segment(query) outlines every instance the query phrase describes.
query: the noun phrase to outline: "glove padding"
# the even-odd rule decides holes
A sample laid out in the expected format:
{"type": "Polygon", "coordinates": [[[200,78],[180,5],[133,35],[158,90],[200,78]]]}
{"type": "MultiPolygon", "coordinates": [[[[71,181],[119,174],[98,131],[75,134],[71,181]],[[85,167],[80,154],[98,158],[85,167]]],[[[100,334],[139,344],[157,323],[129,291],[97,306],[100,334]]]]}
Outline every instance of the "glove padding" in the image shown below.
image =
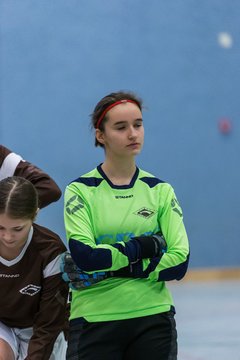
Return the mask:
{"type": "Polygon", "coordinates": [[[66,252],[61,255],[60,268],[62,275],[63,280],[68,283],[69,287],[74,290],[83,289],[84,289],[97,283],[111,276],[111,273],[105,272],[96,272],[92,274],[89,274],[81,270],[74,262],[69,252],[66,252]]]}
{"type": "Polygon", "coordinates": [[[143,271],[142,260],[135,264],[132,264],[128,266],[116,271],[102,272],[97,272],[89,274],[81,270],[74,262],[69,252],[66,252],[61,255],[60,268],[62,275],[62,279],[67,282],[69,287],[73,290],[85,289],[107,278],[112,277],[119,277],[142,278],[146,278],[148,275],[143,271]]]}

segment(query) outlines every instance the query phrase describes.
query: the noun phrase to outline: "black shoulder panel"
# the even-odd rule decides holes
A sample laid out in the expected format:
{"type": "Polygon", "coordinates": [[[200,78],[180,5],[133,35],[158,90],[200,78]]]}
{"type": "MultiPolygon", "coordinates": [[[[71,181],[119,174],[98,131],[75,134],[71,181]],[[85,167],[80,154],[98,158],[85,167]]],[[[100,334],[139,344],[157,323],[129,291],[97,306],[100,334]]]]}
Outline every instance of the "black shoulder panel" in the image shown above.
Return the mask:
{"type": "Polygon", "coordinates": [[[87,186],[94,187],[98,187],[101,183],[103,180],[102,178],[90,177],[80,177],[70,183],[76,182],[81,183],[87,186]]]}
{"type": "Polygon", "coordinates": [[[160,183],[164,183],[165,182],[157,178],[153,177],[143,177],[139,179],[144,182],[151,188],[155,187],[156,185],[160,183]]]}

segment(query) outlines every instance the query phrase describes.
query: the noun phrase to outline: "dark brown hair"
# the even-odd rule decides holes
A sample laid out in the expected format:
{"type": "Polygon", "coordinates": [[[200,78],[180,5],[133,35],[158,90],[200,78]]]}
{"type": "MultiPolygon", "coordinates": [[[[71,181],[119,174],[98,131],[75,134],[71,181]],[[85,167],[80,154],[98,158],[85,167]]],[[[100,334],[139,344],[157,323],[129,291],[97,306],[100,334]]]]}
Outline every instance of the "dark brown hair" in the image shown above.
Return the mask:
{"type": "Polygon", "coordinates": [[[12,218],[19,219],[29,219],[34,220],[38,207],[38,195],[36,190],[33,184],[29,181],[23,178],[16,176],[11,176],[13,177],[8,177],[0,181],[0,214],[5,214],[12,218]]]}
{"type": "MultiPolygon", "coordinates": [[[[136,103],[136,104],[142,112],[142,100],[136,95],[132,92],[120,91],[118,92],[114,92],[107,95],[100,100],[95,107],[93,112],[91,115],[91,128],[95,128],[98,121],[101,115],[108,106],[118,101],[123,100],[131,100],[136,103]]],[[[106,114],[101,122],[100,126],[99,124],[99,129],[104,132],[104,124],[106,123],[107,119],[107,112],[106,114]]],[[[99,146],[104,147],[101,143],[98,142],[96,138],[95,139],[95,146],[99,146]]]]}

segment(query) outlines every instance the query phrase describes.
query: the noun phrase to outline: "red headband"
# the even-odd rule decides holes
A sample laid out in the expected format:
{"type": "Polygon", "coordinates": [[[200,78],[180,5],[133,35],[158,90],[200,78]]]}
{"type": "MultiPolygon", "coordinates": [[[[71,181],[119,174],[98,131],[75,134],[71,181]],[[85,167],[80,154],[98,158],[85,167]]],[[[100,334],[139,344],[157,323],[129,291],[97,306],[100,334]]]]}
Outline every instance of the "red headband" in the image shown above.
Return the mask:
{"type": "Polygon", "coordinates": [[[136,104],[138,106],[139,106],[136,101],[128,99],[123,99],[125,100],[120,100],[115,102],[110,105],[103,111],[98,120],[95,126],[96,129],[98,129],[102,121],[106,114],[109,110],[117,105],[128,102],[136,104]]]}

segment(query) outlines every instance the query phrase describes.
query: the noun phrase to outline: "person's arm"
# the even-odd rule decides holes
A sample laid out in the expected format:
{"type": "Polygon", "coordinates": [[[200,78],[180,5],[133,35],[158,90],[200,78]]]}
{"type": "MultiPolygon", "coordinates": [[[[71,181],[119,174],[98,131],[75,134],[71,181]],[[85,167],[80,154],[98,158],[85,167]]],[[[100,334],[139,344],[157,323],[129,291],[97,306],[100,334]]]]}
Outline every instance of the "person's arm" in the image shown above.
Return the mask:
{"type": "Polygon", "coordinates": [[[66,305],[68,293],[68,287],[66,283],[64,283],[59,272],[60,270],[59,261],[59,256],[44,269],[44,277],[43,279],[41,299],[39,309],[34,319],[33,331],[33,335],[30,340],[28,348],[28,354],[25,360],[49,360],[56,339],[60,332],[63,331],[66,323],[66,305]]]}
{"type": "Polygon", "coordinates": [[[53,202],[56,202],[60,198],[62,193],[60,189],[54,180],[47,174],[36,166],[26,161],[21,161],[17,167],[15,171],[14,175],[23,177],[32,182],[35,187],[36,187],[39,197],[40,208],[44,208],[53,202]]]}
{"type": "MultiPolygon", "coordinates": [[[[139,260],[132,263],[128,266],[116,271],[101,271],[90,273],[85,272],[78,267],[73,260],[71,254],[67,251],[61,255],[60,266],[63,280],[67,282],[70,288],[74,290],[80,289],[84,289],[110,277],[124,277],[147,278],[150,267],[148,267],[145,272],[143,269],[143,262],[139,260]]],[[[144,243],[143,250],[144,251],[149,253],[153,252],[158,253],[159,259],[167,250],[167,245],[165,240],[160,234],[155,234],[151,236],[146,236],[136,237],[126,243],[126,248],[130,247],[131,248],[139,247],[140,246],[134,242],[139,241],[144,243]],[[145,245],[145,242],[151,245],[145,245]],[[133,245],[129,245],[132,241],[133,245]]],[[[126,250],[120,252],[126,253],[126,250]]],[[[122,250],[122,246],[119,248],[122,250]]],[[[144,254],[147,256],[148,254],[144,254]]]]}
{"type": "Polygon", "coordinates": [[[161,196],[161,204],[159,204],[159,209],[158,220],[162,233],[167,245],[167,250],[160,256],[155,256],[149,259],[145,259],[132,265],[118,271],[117,274],[122,277],[128,276],[138,278],[146,278],[151,281],[162,281],[181,280],[185,275],[187,271],[189,262],[189,256],[190,256],[188,239],[183,220],[183,213],[173,189],[169,184],[165,184],[164,196],[161,196]]]}
{"type": "Polygon", "coordinates": [[[84,195],[80,193],[78,187],[72,182],[66,189],[64,197],[64,218],[67,240],[72,257],[77,266],[83,271],[91,273],[97,271],[113,271],[129,265],[129,258],[118,249],[109,244],[96,244],[94,225],[94,219],[92,219],[88,201],[84,200],[83,201],[84,195]]]}
{"type": "Polygon", "coordinates": [[[60,198],[62,193],[60,189],[56,183],[49,175],[39,168],[33,164],[29,162],[24,160],[20,155],[16,154],[0,144],[0,179],[2,179],[12,175],[23,177],[32,182],[35,187],[36,187],[39,197],[40,208],[45,207],[51,203],[56,201],[60,198]]]}
{"type": "Polygon", "coordinates": [[[167,243],[167,251],[160,259],[158,257],[151,259],[146,271],[148,274],[148,278],[153,281],[160,281],[179,280],[183,278],[187,271],[189,260],[189,246],[188,239],[183,220],[183,213],[172,187],[166,184],[169,188],[164,199],[159,208],[159,223],[164,237],[167,243]]]}

